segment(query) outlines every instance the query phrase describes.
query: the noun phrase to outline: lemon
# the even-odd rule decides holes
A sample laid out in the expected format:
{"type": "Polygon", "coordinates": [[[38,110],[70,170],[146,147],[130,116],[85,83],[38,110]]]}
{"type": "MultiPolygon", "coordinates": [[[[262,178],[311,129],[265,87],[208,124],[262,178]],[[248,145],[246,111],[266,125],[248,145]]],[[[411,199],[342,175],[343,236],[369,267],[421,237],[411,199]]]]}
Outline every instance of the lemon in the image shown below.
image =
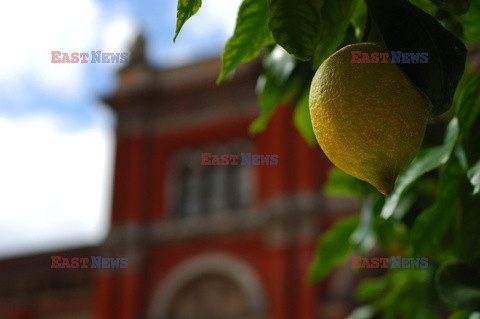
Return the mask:
{"type": "Polygon", "coordinates": [[[372,63],[352,63],[352,51],[359,51],[363,53],[388,52],[383,46],[373,43],[359,43],[344,47],[333,54],[321,64],[312,81],[309,101],[311,118],[316,138],[324,152],[333,164],[350,175],[370,183],[385,195],[392,192],[397,175],[414,159],[422,141],[429,116],[429,102],[422,92],[415,87],[397,65],[388,61],[388,63],[372,63]]]}

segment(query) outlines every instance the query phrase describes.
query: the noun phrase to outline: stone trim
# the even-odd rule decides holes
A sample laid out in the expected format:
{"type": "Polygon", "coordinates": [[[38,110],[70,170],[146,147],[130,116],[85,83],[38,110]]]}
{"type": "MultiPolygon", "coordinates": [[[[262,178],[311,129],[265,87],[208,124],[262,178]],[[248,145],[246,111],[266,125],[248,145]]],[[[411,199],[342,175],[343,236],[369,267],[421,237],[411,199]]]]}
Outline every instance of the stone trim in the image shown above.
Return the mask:
{"type": "Polygon", "coordinates": [[[135,237],[135,241],[144,241],[156,244],[199,237],[208,237],[246,231],[266,231],[272,235],[273,242],[279,244],[286,241],[279,238],[285,238],[291,231],[304,240],[308,240],[317,236],[317,224],[313,223],[313,219],[320,221],[348,213],[359,211],[360,206],[357,200],[326,198],[317,192],[305,192],[289,196],[282,196],[274,198],[263,204],[233,212],[223,212],[207,216],[196,216],[177,220],[169,218],[161,220],[151,224],[129,223],[113,226],[107,238],[107,243],[113,241],[118,244],[117,240],[125,244],[131,242],[135,237]],[[298,225],[292,229],[293,224],[298,225]]]}

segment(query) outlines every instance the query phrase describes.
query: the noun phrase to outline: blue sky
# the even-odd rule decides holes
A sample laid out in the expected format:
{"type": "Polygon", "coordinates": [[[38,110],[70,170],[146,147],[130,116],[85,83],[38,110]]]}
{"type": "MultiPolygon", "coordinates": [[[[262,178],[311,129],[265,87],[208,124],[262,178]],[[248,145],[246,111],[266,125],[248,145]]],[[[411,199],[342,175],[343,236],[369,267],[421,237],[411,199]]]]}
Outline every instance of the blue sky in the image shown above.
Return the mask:
{"type": "Polygon", "coordinates": [[[236,13],[241,0],[204,0],[199,13],[186,23],[175,44],[171,41],[174,34],[176,14],[176,0],[146,0],[142,1],[84,0],[71,1],[51,0],[4,1],[0,6],[0,28],[2,32],[2,48],[0,52],[0,163],[0,258],[46,250],[93,244],[102,240],[108,231],[113,161],[114,117],[98,98],[107,95],[115,89],[118,64],[51,64],[51,51],[74,52],[88,52],[93,50],[107,52],[126,52],[136,35],[141,29],[147,38],[147,57],[152,65],[165,68],[219,55],[225,42],[233,32],[236,13]]]}

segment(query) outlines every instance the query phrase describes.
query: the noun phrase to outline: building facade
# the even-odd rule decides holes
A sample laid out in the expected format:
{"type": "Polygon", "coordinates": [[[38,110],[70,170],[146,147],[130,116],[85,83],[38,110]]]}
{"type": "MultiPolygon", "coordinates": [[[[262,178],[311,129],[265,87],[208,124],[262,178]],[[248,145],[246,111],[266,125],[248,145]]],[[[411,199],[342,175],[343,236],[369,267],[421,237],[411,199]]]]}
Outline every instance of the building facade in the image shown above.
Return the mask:
{"type": "MultiPolygon", "coordinates": [[[[69,277],[83,277],[82,302],[70,311],[38,312],[38,289],[23,297],[20,290],[6,289],[0,297],[0,318],[46,318],[247,319],[280,319],[345,318],[351,303],[351,271],[345,271],[319,285],[308,284],[306,276],[313,257],[317,238],[338,216],[352,212],[357,208],[354,202],[326,198],[321,191],[331,165],[319,148],[307,144],[292,125],[293,107],[284,104],[277,108],[264,132],[251,136],[247,129],[260,112],[254,87],[261,68],[260,62],[256,61],[240,66],[232,79],[219,86],[214,85],[221,66],[219,58],[173,69],[159,70],[150,67],[143,56],[143,43],[139,40],[131,55],[131,63],[119,72],[118,88],[110,97],[103,99],[117,114],[115,166],[110,233],[103,244],[92,248],[98,255],[116,258],[128,258],[128,268],[75,270],[69,277]],[[227,156],[228,161],[222,160],[221,154],[227,156]]],[[[42,258],[32,256],[17,260],[27,273],[28,259],[42,258]]],[[[18,277],[3,278],[5,284],[13,287],[18,277]]],[[[54,269],[44,269],[46,273],[55,276],[54,269]]],[[[6,264],[12,260],[0,262],[0,271],[6,264]]],[[[39,291],[52,289],[47,283],[39,291]]]]}

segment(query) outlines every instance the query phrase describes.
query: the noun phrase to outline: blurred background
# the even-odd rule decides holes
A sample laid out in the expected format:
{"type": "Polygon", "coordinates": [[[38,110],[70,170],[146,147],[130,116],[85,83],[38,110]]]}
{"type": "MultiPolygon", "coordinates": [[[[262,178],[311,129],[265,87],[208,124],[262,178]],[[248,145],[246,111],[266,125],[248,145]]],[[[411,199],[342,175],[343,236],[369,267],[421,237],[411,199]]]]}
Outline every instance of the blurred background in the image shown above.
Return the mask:
{"type": "Polygon", "coordinates": [[[51,64],[51,51],[74,52],[128,52],[137,34],[141,31],[148,40],[146,56],[152,66],[168,68],[219,55],[227,39],[233,32],[236,14],[240,1],[209,0],[199,13],[186,24],[176,43],[172,41],[175,29],[177,4],[175,0],[149,1],[107,1],[84,0],[70,3],[59,1],[19,1],[2,3],[0,13],[3,48],[1,52],[0,80],[2,88],[0,92],[0,150],[0,188],[3,195],[0,204],[0,256],[4,257],[58,247],[100,242],[108,230],[112,173],[115,116],[99,98],[112,93],[117,84],[116,72],[123,64],[51,64]]]}
{"type": "Polygon", "coordinates": [[[74,2],[56,1],[8,1],[0,4],[0,23],[3,48],[0,52],[0,254],[0,319],[105,318],[223,319],[272,318],[345,318],[354,303],[352,293],[355,280],[348,266],[339,269],[321,285],[309,284],[306,279],[318,235],[340,216],[358,211],[356,201],[325,198],[320,191],[331,166],[319,148],[308,145],[293,126],[291,104],[278,107],[265,131],[253,136],[248,134],[248,126],[260,114],[255,89],[262,61],[256,60],[241,66],[232,78],[220,86],[214,85],[221,66],[219,57],[226,41],[233,32],[239,0],[205,0],[200,11],[186,23],[174,45],[173,38],[176,20],[176,0],[144,1],[79,0],[74,2]],[[219,154],[278,154],[279,164],[274,166],[201,166],[201,152],[219,154]],[[129,52],[130,61],[126,64],[117,63],[53,64],[51,51],[74,52],[129,52]],[[52,269],[52,255],[69,259],[96,256],[129,259],[126,269],[52,269]]]}

